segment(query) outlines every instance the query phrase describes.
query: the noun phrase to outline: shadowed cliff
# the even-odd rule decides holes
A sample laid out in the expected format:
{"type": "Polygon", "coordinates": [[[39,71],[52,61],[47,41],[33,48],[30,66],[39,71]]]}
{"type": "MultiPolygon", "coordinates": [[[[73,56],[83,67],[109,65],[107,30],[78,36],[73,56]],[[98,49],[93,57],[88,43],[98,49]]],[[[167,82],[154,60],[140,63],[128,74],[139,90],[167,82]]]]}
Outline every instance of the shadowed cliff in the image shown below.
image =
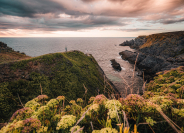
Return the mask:
{"type": "Polygon", "coordinates": [[[139,55],[137,63],[138,68],[144,71],[147,80],[150,80],[157,72],[167,70],[178,67],[184,65],[184,31],[180,31],[176,32],[172,32],[164,33],[154,34],[147,36],[141,36],[134,39],[135,40],[127,41],[123,42],[120,46],[129,46],[133,48],[137,49],[137,52],[125,51],[123,51],[119,53],[122,57],[123,59],[127,60],[132,63],[135,63],[136,57],[139,52],[139,55]]]}

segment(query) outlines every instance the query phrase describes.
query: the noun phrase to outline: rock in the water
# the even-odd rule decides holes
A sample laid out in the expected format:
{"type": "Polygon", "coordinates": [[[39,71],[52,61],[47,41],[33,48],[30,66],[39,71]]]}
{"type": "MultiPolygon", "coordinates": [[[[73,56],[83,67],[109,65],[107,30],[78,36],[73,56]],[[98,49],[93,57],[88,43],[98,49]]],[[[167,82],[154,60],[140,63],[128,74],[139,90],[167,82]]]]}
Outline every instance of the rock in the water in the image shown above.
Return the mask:
{"type": "Polygon", "coordinates": [[[119,63],[117,63],[115,59],[112,59],[111,61],[110,59],[112,67],[116,70],[119,71],[121,71],[121,67],[119,63]]]}

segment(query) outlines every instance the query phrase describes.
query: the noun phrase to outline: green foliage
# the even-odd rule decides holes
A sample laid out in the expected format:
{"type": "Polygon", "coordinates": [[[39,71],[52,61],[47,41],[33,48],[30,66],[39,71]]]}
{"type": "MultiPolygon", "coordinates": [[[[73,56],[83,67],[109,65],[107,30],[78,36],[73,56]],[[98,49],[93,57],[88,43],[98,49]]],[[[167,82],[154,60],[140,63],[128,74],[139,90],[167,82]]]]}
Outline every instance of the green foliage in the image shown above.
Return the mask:
{"type": "MultiPolygon", "coordinates": [[[[26,131],[47,132],[71,132],[72,128],[76,123],[84,114],[84,118],[76,128],[77,128],[77,131],[81,127],[85,126],[84,130],[92,132],[91,127],[88,123],[92,121],[95,128],[100,124],[97,120],[98,117],[100,121],[105,118],[107,119],[107,111],[105,108],[105,103],[101,104],[103,105],[98,105],[98,110],[95,111],[95,108],[93,108],[92,104],[83,108],[83,107],[76,103],[75,100],[70,101],[69,105],[65,104],[63,107],[63,103],[65,103],[65,98],[61,96],[55,99],[52,99],[48,101],[45,99],[47,99],[46,95],[41,95],[37,97],[26,103],[26,106],[30,106],[16,111],[11,118],[11,120],[8,125],[0,130],[0,133],[3,132],[3,133],[14,132],[18,130],[22,132],[26,131]],[[37,109],[33,111],[31,108],[34,106],[33,101],[38,104],[37,109]],[[32,125],[32,121],[34,121],[40,123],[40,125],[36,127],[32,125]],[[26,128],[22,128],[28,123],[30,123],[30,126],[25,129],[26,128]],[[12,125],[18,124],[18,122],[20,126],[14,126],[12,125]],[[70,108],[66,107],[70,105],[70,108]],[[82,113],[86,112],[86,114],[82,113]]],[[[106,126],[112,128],[111,121],[112,120],[108,119],[107,123],[105,123],[106,126]]],[[[79,100],[81,105],[82,100],[80,99],[79,100]]],[[[114,123],[118,123],[115,120],[114,123]]]]}
{"type": "Polygon", "coordinates": [[[165,93],[163,94],[171,93],[178,94],[176,95],[180,98],[184,98],[184,85],[183,87],[184,83],[184,68],[182,65],[181,67],[173,69],[169,71],[166,71],[161,73],[160,72],[158,76],[154,78],[154,81],[151,81],[147,86],[147,90],[150,91],[154,92],[155,93],[165,93]]]}
{"type": "Polygon", "coordinates": [[[152,126],[157,122],[152,119],[150,118],[152,117],[147,117],[149,118],[145,117],[146,122],[150,124],[152,126]]]}
{"type": "MultiPolygon", "coordinates": [[[[21,108],[21,105],[18,96],[18,94],[23,104],[24,104],[35,97],[43,92],[45,94],[50,98],[56,97],[63,94],[66,98],[67,102],[73,99],[76,100],[79,96],[85,100],[83,104],[86,104],[86,102],[90,97],[98,94],[98,89],[101,94],[104,89],[104,82],[103,75],[100,71],[97,63],[92,56],[87,56],[82,53],[83,52],[75,51],[74,52],[58,53],[45,55],[25,60],[19,61],[12,63],[10,69],[13,69],[15,73],[20,70],[28,74],[29,79],[24,79],[12,80],[8,82],[4,83],[0,83],[0,105],[1,103],[0,109],[1,113],[0,114],[0,122],[4,122],[8,120],[12,114],[12,113],[21,108]],[[87,89],[85,91],[84,85],[87,89]]],[[[106,90],[111,90],[110,86],[106,85],[108,89],[106,90]]],[[[32,108],[37,108],[36,106],[32,108]]]]}
{"type": "MultiPolygon", "coordinates": [[[[118,125],[122,125],[126,116],[130,126],[130,131],[134,131],[136,133],[133,125],[137,124],[137,130],[142,133],[151,132],[153,129],[155,133],[164,132],[173,132],[172,128],[168,124],[160,114],[158,110],[161,110],[181,128],[184,123],[184,99],[178,99],[176,95],[171,93],[165,94],[160,95],[150,91],[148,91],[142,96],[135,94],[130,94],[125,98],[121,98],[118,100],[113,99],[109,100],[103,95],[97,95],[96,97],[92,97],[88,100],[93,102],[87,105],[83,105],[84,101],[79,97],[76,101],[72,100],[66,104],[65,99],[67,99],[63,96],[58,96],[57,98],[48,100],[48,97],[45,95],[41,95],[29,101],[25,105],[26,107],[16,111],[11,118],[11,120],[7,126],[3,127],[0,131],[0,133],[19,132],[29,131],[33,132],[48,133],[56,132],[61,133],[63,132],[68,133],[74,129],[74,131],[80,130],[81,127],[85,127],[79,133],[90,132],[114,132],[118,133],[122,129],[118,125]],[[38,126],[34,125],[33,122],[38,123],[38,126]],[[121,111],[124,110],[125,114],[121,111]],[[78,122],[77,126],[74,125],[78,122]],[[28,128],[24,128],[25,125],[28,128]],[[92,131],[92,127],[95,129],[92,131]]],[[[129,128],[125,127],[124,131],[129,128]]]]}

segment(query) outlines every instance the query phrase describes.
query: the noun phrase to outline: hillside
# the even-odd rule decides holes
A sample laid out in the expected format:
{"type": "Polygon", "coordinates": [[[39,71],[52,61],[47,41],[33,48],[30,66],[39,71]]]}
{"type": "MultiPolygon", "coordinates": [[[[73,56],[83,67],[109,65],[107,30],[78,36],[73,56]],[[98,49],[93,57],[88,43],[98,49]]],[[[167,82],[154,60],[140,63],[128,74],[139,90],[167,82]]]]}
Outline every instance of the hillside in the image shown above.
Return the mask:
{"type": "Polygon", "coordinates": [[[14,111],[22,107],[19,100],[24,104],[38,95],[43,94],[47,95],[50,98],[48,99],[62,95],[66,97],[66,103],[72,99],[76,100],[78,98],[82,98],[88,101],[89,97],[97,95],[99,93],[105,92],[106,95],[110,94],[115,90],[110,87],[108,83],[104,81],[104,74],[103,72],[95,60],[91,55],[88,56],[81,52],[77,51],[72,51],[70,52],[50,54],[28,59],[24,60],[7,63],[3,64],[2,62],[0,65],[0,118],[0,122],[4,122],[8,120],[14,111]]]}
{"type": "Polygon", "coordinates": [[[139,52],[138,62],[137,63],[138,68],[142,70],[144,69],[145,73],[147,76],[152,75],[151,77],[148,77],[148,80],[156,74],[154,73],[160,72],[158,71],[168,70],[172,68],[176,68],[184,65],[184,31],[177,31],[179,32],[174,32],[162,33],[154,34],[147,36],[141,36],[134,39],[135,40],[127,41],[123,42],[120,46],[129,46],[138,50],[134,53],[130,51],[123,51],[119,53],[122,57],[123,59],[128,60],[132,63],[134,63],[139,52]]]}
{"type": "Polygon", "coordinates": [[[183,133],[184,119],[184,93],[183,95],[184,87],[184,67],[180,67],[169,71],[164,71],[163,73],[159,73],[157,77],[146,86],[146,90],[142,96],[135,94],[129,94],[124,98],[114,99],[106,97],[102,94],[90,98],[87,105],[80,97],[76,100],[71,100],[67,105],[65,96],[59,96],[50,100],[48,98],[46,95],[40,95],[29,101],[25,104],[25,108],[20,109],[15,112],[12,116],[8,124],[1,129],[0,133],[15,133],[19,132],[26,133],[71,133],[72,129],[76,128],[74,131],[74,133],[79,129],[78,133],[148,133],[183,133]]]}
{"type": "Polygon", "coordinates": [[[3,63],[7,63],[7,62],[19,60],[24,59],[31,58],[23,53],[21,53],[17,51],[15,51],[11,48],[7,46],[8,45],[2,42],[0,42],[0,64],[3,63]]]}

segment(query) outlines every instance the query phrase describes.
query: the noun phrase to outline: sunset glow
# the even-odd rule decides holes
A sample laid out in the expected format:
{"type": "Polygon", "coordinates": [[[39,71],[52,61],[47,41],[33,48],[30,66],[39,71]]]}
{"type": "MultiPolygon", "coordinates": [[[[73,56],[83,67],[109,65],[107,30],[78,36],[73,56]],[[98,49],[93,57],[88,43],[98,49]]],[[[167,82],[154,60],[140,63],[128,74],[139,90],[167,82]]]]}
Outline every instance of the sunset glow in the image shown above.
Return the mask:
{"type": "Polygon", "coordinates": [[[146,35],[155,33],[175,31],[179,31],[184,30],[184,0],[38,0],[33,0],[29,1],[21,0],[0,0],[0,37],[133,37],[141,35],[146,35]]]}

